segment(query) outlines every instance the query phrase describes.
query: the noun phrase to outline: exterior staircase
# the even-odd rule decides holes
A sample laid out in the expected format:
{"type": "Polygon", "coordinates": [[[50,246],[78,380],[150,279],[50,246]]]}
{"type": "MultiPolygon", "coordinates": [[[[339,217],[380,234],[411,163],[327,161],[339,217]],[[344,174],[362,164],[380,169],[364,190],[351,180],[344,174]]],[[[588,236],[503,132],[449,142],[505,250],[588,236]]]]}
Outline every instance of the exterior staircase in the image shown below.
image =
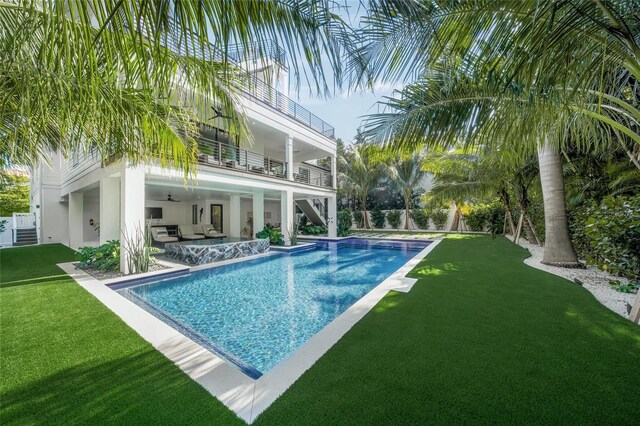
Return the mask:
{"type": "Polygon", "coordinates": [[[15,241],[12,245],[16,246],[33,245],[38,244],[37,233],[36,228],[25,228],[21,229],[15,229],[16,235],[15,241]]]}
{"type": "Polygon", "coordinates": [[[296,203],[308,219],[311,224],[322,226],[327,226],[326,219],[324,213],[324,204],[318,200],[301,199],[296,201],[296,203]]]}
{"type": "Polygon", "coordinates": [[[13,224],[12,228],[13,234],[13,246],[33,245],[38,244],[38,238],[36,224],[36,217],[35,213],[19,213],[13,212],[13,224]]]}

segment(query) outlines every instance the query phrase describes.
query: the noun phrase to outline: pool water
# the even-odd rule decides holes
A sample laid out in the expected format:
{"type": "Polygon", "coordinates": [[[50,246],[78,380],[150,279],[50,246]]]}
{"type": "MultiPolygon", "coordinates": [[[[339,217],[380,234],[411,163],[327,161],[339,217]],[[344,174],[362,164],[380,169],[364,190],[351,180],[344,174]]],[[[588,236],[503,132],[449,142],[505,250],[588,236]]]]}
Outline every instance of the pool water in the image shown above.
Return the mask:
{"type": "Polygon", "coordinates": [[[258,378],[292,353],[305,342],[427,246],[430,242],[380,241],[352,239],[339,242],[320,242],[308,249],[293,253],[279,253],[258,259],[202,270],[182,277],[118,289],[121,294],[186,335],[234,364],[252,378],[258,378]]]}

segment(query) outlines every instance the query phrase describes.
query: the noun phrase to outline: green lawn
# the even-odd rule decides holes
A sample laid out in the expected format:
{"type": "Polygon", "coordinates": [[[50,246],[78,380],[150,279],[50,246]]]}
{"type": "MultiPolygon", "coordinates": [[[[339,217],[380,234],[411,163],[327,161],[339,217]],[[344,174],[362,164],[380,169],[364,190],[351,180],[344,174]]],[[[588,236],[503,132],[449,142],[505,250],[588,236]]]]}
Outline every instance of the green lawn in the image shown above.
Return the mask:
{"type": "MultiPolygon", "coordinates": [[[[640,381],[640,328],[604,308],[587,291],[570,282],[525,266],[521,261],[527,252],[504,239],[484,236],[450,235],[411,273],[419,280],[409,294],[391,293],[256,420],[256,424],[327,424],[514,423],[633,424],[636,419],[640,381]]],[[[51,266],[49,262],[68,260],[72,253],[61,246],[0,250],[3,286],[0,292],[2,361],[2,423],[129,422],[231,424],[238,419],[182,373],[93,298],[51,266]],[[47,251],[47,263],[39,256],[41,251],[47,251]],[[36,278],[38,282],[15,283],[36,278]],[[51,281],[40,276],[55,276],[51,281]]]]}
{"type": "Polygon", "coordinates": [[[42,246],[0,250],[0,301],[1,323],[0,340],[2,380],[0,384],[1,424],[214,424],[243,424],[232,412],[184,374],[171,362],[124,324],[119,318],[62,272],[55,264],[74,260],[73,251],[61,245],[42,246]]]}

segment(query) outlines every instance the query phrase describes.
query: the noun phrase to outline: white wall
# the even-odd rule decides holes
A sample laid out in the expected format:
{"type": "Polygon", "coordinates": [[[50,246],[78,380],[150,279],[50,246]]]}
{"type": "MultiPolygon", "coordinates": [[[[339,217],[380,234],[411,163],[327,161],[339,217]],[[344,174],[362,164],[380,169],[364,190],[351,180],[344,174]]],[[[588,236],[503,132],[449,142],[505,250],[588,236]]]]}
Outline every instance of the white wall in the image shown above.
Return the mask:
{"type": "MultiPolygon", "coordinates": [[[[265,216],[264,221],[265,225],[268,223],[272,225],[279,225],[281,222],[281,208],[279,200],[264,200],[264,210],[265,216]]],[[[241,229],[246,226],[246,223],[249,212],[253,217],[253,202],[251,198],[241,198],[241,229]]],[[[253,230],[258,232],[261,230],[253,230]]]]}
{"type": "Polygon", "coordinates": [[[158,207],[162,208],[163,218],[161,219],[153,219],[152,225],[177,225],[191,223],[190,210],[191,203],[187,202],[175,202],[163,201],[145,200],[145,207],[158,207]],[[186,204],[189,204],[189,216],[187,221],[186,210],[186,204]]]}
{"type": "Polygon", "coordinates": [[[99,198],[95,197],[89,197],[85,195],[83,205],[83,241],[90,243],[97,243],[100,239],[99,233],[95,229],[95,224],[100,223],[100,211],[99,198]],[[90,225],[90,220],[93,219],[94,225],[90,225]]]}
{"type": "MultiPolygon", "coordinates": [[[[448,217],[443,228],[436,229],[435,225],[431,219],[429,219],[429,228],[425,229],[421,229],[414,225],[412,220],[410,223],[409,229],[419,231],[437,230],[441,231],[444,230],[448,231],[452,223],[455,212],[455,207],[453,207],[448,210],[448,217]]],[[[385,227],[380,229],[386,229],[390,230],[394,229],[405,230],[405,219],[406,217],[404,209],[400,210],[401,212],[401,220],[399,228],[392,228],[385,219],[385,227]]],[[[369,224],[373,229],[373,222],[371,218],[371,211],[367,211],[367,215],[369,219],[369,224]]],[[[352,222],[352,229],[358,229],[355,222],[352,222]]],[[[391,210],[383,210],[383,212],[387,213],[391,210]]]]}
{"type": "Polygon", "coordinates": [[[68,203],[61,200],[59,187],[47,188],[43,187],[41,191],[40,209],[41,225],[41,243],[56,243],[69,244],[69,234],[68,203]]]}

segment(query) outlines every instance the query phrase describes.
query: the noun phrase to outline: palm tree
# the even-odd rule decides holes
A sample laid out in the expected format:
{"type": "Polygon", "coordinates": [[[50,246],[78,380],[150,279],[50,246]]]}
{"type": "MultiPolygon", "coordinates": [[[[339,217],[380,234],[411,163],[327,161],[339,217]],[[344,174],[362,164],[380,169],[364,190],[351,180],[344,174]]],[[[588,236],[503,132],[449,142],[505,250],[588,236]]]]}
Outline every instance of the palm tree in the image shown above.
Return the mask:
{"type": "MultiPolygon", "coordinates": [[[[454,138],[473,136],[468,144],[477,143],[481,133],[485,142],[515,142],[530,153],[539,148],[540,170],[543,186],[547,238],[544,262],[552,264],[575,265],[577,261],[568,233],[562,187],[560,147],[567,142],[569,132],[579,136],[584,144],[597,145],[605,127],[607,131],[640,143],[636,126],[640,117],[633,103],[633,84],[640,76],[638,37],[640,26],[634,15],[640,5],[639,1],[586,1],[566,2],[525,0],[518,2],[496,0],[489,2],[372,2],[362,49],[352,62],[360,80],[375,78],[389,79],[419,76],[424,70],[443,65],[448,74],[431,97],[414,97],[415,105],[411,107],[406,97],[386,104],[404,107],[406,128],[416,136],[410,140],[415,143],[429,131],[429,138],[435,132],[446,146],[454,138]],[[518,125],[509,120],[519,109],[526,110],[528,118],[515,117],[518,125]],[[462,97],[456,97],[451,87],[472,89],[462,97]],[[603,63],[611,64],[612,72],[602,73],[603,63]],[[481,87],[492,87],[490,95],[481,87]],[[369,66],[364,71],[360,67],[363,62],[369,66]],[[435,95],[440,95],[439,103],[434,103],[435,95]],[[422,125],[415,125],[421,115],[422,125]]],[[[408,139],[388,130],[386,141],[408,139]]]]}
{"type": "Polygon", "coordinates": [[[415,153],[409,156],[403,155],[398,156],[390,163],[389,168],[394,182],[400,189],[403,195],[405,208],[405,229],[409,229],[410,216],[412,200],[412,195],[415,189],[419,187],[423,180],[428,174],[423,168],[423,159],[420,153],[415,153]]]}
{"type": "Polygon", "coordinates": [[[246,127],[237,105],[237,94],[246,83],[246,72],[235,64],[282,51],[290,53],[288,64],[299,85],[301,75],[321,94],[327,93],[329,85],[323,71],[331,67],[338,83],[341,77],[340,45],[349,39],[341,35],[347,26],[332,13],[329,1],[321,0],[300,4],[288,1],[248,1],[202,0],[197,2],[164,0],[142,2],[135,0],[70,1],[66,0],[11,0],[0,2],[0,108],[0,158],[4,162],[32,164],[52,150],[68,155],[74,151],[96,151],[105,158],[119,153],[134,162],[152,158],[188,170],[197,158],[196,121],[204,121],[211,116],[211,107],[224,112],[225,119],[218,118],[214,124],[225,127],[234,134],[246,135],[246,127]]]}
{"type": "Polygon", "coordinates": [[[346,187],[352,191],[358,200],[363,211],[363,222],[366,229],[370,228],[367,212],[367,201],[369,192],[377,186],[384,174],[385,169],[384,165],[381,161],[380,149],[376,146],[363,143],[355,143],[345,151],[342,161],[348,165],[341,174],[341,179],[346,187]]]}

